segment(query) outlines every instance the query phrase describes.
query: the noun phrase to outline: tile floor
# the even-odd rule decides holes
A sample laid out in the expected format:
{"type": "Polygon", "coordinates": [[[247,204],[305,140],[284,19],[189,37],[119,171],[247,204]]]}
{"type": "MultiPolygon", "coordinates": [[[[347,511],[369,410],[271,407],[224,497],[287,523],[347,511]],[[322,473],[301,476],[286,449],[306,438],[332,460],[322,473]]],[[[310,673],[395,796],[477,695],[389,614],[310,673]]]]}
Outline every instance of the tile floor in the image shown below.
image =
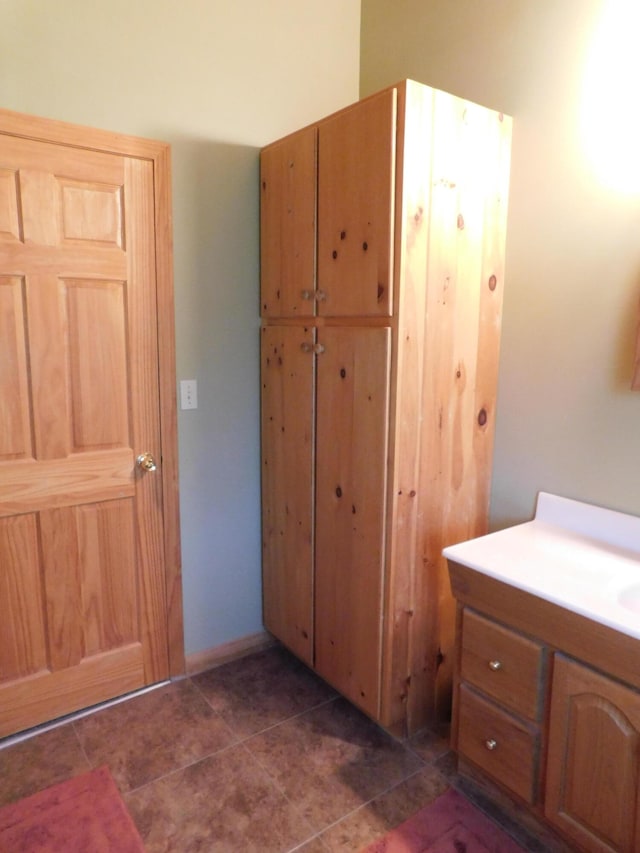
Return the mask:
{"type": "Polygon", "coordinates": [[[527,849],[536,853],[564,850],[506,802],[497,808],[457,776],[446,738],[426,731],[403,743],[389,736],[280,647],[276,646],[197,675],[147,692],[0,749],[0,806],[102,764],[108,764],[150,853],[237,853],[283,853],[294,850],[309,853],[357,851],[454,785],[463,789],[527,849]]]}

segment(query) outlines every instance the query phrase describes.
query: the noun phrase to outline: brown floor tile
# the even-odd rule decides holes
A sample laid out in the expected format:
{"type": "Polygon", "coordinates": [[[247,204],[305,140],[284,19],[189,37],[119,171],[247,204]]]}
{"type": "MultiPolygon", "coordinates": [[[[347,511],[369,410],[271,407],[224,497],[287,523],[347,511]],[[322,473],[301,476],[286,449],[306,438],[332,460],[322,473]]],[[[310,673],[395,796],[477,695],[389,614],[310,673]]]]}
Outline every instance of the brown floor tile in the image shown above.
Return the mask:
{"type": "Polygon", "coordinates": [[[341,851],[358,851],[406,820],[449,788],[448,783],[434,767],[426,767],[409,778],[356,810],[321,834],[319,839],[331,853],[341,851]]]}
{"type": "Polygon", "coordinates": [[[380,837],[409,818],[421,808],[431,802],[450,787],[435,768],[427,767],[357,810],[321,835],[322,839],[332,851],[356,851],[380,837]]]}
{"type": "Polygon", "coordinates": [[[97,712],[74,723],[80,741],[92,765],[108,764],[116,781],[123,792],[132,790],[150,781],[209,755],[235,742],[236,738],[221,719],[211,708],[188,679],[167,685],[97,712]]]}
{"type": "Polygon", "coordinates": [[[299,806],[315,831],[319,831],[424,766],[423,762],[402,744],[392,738],[343,699],[337,699],[257,735],[244,742],[249,750],[276,780],[289,799],[299,806]]]}
{"type": "Polygon", "coordinates": [[[255,762],[242,744],[227,749],[175,773],[154,782],[126,796],[127,805],[142,836],[149,853],[233,853],[284,853],[313,835],[311,828],[298,811],[280,792],[269,777],[255,762]]]}
{"type": "Polygon", "coordinates": [[[264,651],[250,655],[193,677],[193,681],[202,691],[207,700],[239,737],[247,737],[335,697],[337,693],[282,647],[276,646],[264,651]]]}
{"type": "Polygon", "coordinates": [[[427,763],[432,763],[449,752],[450,748],[449,743],[449,734],[448,727],[443,727],[436,731],[424,730],[411,737],[406,743],[415,752],[427,763]]]}
{"type": "Polygon", "coordinates": [[[33,736],[25,740],[0,750],[0,806],[15,801],[59,782],[88,771],[90,766],[71,724],[67,724],[33,736]]]}

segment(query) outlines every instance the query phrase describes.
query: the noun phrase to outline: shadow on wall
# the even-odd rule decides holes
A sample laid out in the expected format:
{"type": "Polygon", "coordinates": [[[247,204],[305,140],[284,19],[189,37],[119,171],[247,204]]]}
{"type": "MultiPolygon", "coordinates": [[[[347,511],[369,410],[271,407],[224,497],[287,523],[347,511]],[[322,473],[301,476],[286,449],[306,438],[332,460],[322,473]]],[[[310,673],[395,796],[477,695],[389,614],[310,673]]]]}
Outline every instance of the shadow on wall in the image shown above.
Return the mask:
{"type": "Polygon", "coordinates": [[[206,306],[222,312],[230,319],[235,312],[228,313],[228,309],[238,308],[237,299],[255,297],[252,308],[257,318],[259,303],[257,288],[259,269],[259,148],[200,139],[174,137],[171,141],[173,162],[174,228],[176,271],[194,282],[196,292],[205,297],[206,306]]]}
{"type": "Polygon", "coordinates": [[[198,379],[198,411],[178,411],[183,569],[185,608],[185,643],[187,653],[210,648],[261,630],[260,540],[259,391],[259,148],[177,136],[168,139],[172,146],[176,325],[178,379],[198,379]]]}

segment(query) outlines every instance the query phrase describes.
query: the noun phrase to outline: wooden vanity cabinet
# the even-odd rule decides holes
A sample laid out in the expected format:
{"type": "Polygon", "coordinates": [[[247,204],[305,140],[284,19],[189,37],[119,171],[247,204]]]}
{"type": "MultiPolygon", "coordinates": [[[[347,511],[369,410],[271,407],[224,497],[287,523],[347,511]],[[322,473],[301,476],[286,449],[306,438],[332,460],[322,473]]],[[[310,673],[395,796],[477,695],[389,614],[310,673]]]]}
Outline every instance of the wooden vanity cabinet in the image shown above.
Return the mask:
{"type": "Polygon", "coordinates": [[[450,595],[443,546],[486,531],[501,312],[511,122],[508,117],[407,80],[271,144],[261,151],[262,471],[263,598],[265,627],[343,694],[388,729],[404,735],[449,712],[455,636],[455,603],[450,595]]]}
{"type": "Polygon", "coordinates": [[[472,570],[450,562],[452,588],[459,603],[458,656],[455,679],[452,742],[460,757],[527,804],[577,849],[593,852],[639,853],[640,849],[640,671],[638,667],[638,640],[472,570]]]}

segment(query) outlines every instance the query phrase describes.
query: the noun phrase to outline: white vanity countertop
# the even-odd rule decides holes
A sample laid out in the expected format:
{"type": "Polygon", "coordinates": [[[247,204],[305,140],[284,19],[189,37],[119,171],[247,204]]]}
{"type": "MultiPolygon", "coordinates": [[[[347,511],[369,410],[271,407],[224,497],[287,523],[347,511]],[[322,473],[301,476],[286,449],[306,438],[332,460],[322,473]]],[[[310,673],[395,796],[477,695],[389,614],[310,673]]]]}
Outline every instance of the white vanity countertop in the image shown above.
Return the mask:
{"type": "Polygon", "coordinates": [[[442,554],[449,559],[632,636],[640,639],[640,518],[542,492],[538,496],[535,519],[532,521],[445,548],[442,554]]]}

